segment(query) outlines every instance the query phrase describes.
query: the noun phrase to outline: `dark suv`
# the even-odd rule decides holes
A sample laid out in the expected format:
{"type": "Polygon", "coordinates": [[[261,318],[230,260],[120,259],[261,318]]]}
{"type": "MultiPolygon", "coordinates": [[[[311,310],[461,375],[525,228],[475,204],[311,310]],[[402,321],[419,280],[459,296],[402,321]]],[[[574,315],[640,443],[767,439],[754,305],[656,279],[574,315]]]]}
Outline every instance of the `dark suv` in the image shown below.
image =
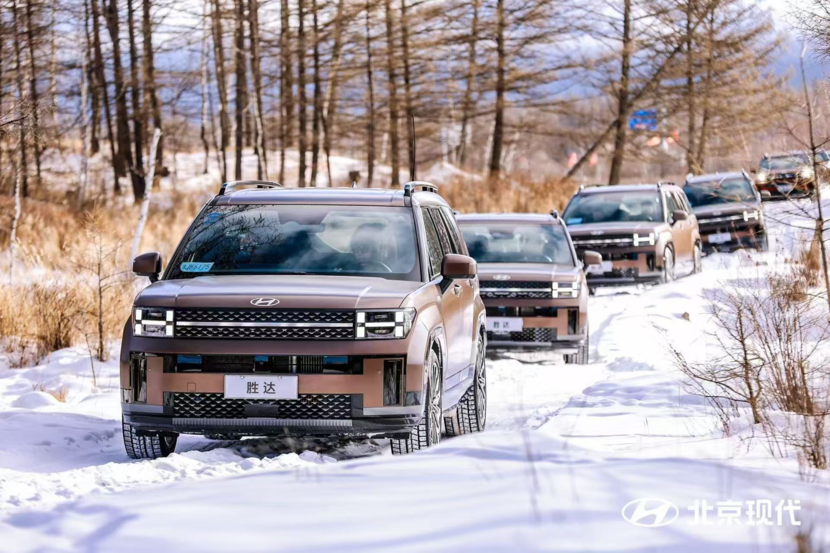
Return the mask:
{"type": "Polygon", "coordinates": [[[227,438],[245,435],[364,436],[392,438],[392,453],[403,453],[433,445],[446,433],[451,435],[482,430],[486,418],[485,311],[478,290],[476,261],[470,258],[450,207],[429,183],[408,183],[403,190],[361,189],[283,189],[273,182],[229,183],[200,211],[163,274],[160,254],[143,254],[134,260],[133,271],[153,282],[136,297],[133,314],[124,331],[120,361],[124,444],[130,458],[154,458],[172,453],[180,432],[227,438]],[[258,187],[238,190],[244,184],[258,187]]]}
{"type": "Polygon", "coordinates": [[[768,243],[761,195],[747,172],[730,173],[688,176],[683,186],[684,191],[697,218],[704,251],[729,251],[740,248],[749,247],[765,251],[768,247],[768,243]]]}
{"type": "MultiPolygon", "coordinates": [[[[807,197],[813,194],[817,180],[810,157],[806,152],[791,152],[774,155],[765,154],[760,163],[756,176],[757,187],[762,193],[766,192],[764,198],[775,198],[782,199],[807,197]]],[[[819,153],[819,161],[823,163],[824,153],[819,153]]]]}
{"type": "MultiPolygon", "coordinates": [[[[487,312],[487,330],[488,350],[519,349],[552,349],[563,353],[567,363],[587,364],[589,348],[588,313],[587,304],[588,290],[582,264],[578,259],[566,227],[555,211],[548,215],[524,214],[483,214],[459,215],[458,220],[471,256],[478,262],[481,293],[487,312]]],[[[586,263],[598,263],[602,260],[597,253],[585,253],[586,263]]]]}
{"type": "Polygon", "coordinates": [[[697,272],[701,270],[701,241],[696,218],[682,189],[670,183],[625,185],[585,187],[572,197],[563,215],[579,256],[588,250],[594,250],[603,256],[601,264],[588,266],[586,270],[589,286],[669,282],[680,272],[697,272]]]}

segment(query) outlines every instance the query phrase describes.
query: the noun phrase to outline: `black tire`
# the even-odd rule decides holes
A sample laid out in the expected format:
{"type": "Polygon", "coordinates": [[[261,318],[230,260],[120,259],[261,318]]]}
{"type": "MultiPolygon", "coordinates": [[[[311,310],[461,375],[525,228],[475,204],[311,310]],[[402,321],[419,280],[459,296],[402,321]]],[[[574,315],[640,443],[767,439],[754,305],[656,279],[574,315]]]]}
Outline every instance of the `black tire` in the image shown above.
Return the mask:
{"type": "Polygon", "coordinates": [[[442,431],[443,416],[442,397],[443,383],[441,366],[438,354],[431,348],[425,364],[425,373],[427,380],[424,397],[425,404],[423,417],[417,426],[412,429],[409,436],[403,439],[391,439],[391,450],[393,454],[400,455],[424,449],[440,442],[442,431]]]}
{"type": "Polygon", "coordinates": [[[694,246],[693,253],[693,274],[701,274],[703,269],[702,264],[702,250],[700,242],[696,242],[694,246]]]}
{"type": "Polygon", "coordinates": [[[663,273],[660,282],[664,284],[671,282],[675,279],[675,262],[673,249],[667,246],[664,251],[663,260],[663,273]]]}
{"type": "Polygon", "coordinates": [[[125,450],[128,456],[133,459],[153,459],[166,457],[175,451],[178,435],[174,433],[156,433],[138,434],[135,428],[130,424],[124,421],[122,416],[122,433],[124,442],[125,450]]]}
{"type": "Polygon", "coordinates": [[[583,344],[579,344],[577,353],[573,354],[563,355],[566,364],[577,364],[582,365],[589,364],[590,360],[590,332],[588,327],[586,327],[586,338],[583,344]]]}
{"type": "Polygon", "coordinates": [[[473,385],[466,391],[459,402],[457,409],[460,430],[462,434],[466,434],[483,431],[486,424],[487,394],[486,367],[486,347],[483,336],[478,338],[477,358],[473,385]]]}

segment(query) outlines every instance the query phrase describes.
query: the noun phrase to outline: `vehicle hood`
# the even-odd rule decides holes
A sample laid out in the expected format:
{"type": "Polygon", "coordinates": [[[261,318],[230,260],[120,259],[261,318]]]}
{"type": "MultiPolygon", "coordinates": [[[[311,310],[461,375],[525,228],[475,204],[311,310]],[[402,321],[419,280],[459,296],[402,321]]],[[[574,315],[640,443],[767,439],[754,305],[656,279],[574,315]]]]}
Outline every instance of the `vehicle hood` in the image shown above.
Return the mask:
{"type": "Polygon", "coordinates": [[[576,267],[544,263],[483,263],[478,265],[478,275],[480,282],[498,280],[511,281],[551,282],[555,281],[570,282],[577,280],[581,269],[576,267]]]}
{"type": "Polygon", "coordinates": [[[701,206],[693,209],[694,213],[697,217],[707,218],[712,217],[726,216],[738,214],[743,214],[744,211],[752,211],[760,209],[759,204],[747,203],[739,203],[716,204],[707,206],[701,206]]]}
{"type": "Polygon", "coordinates": [[[583,224],[568,226],[568,230],[572,237],[601,236],[604,234],[626,234],[656,232],[660,227],[665,225],[665,223],[659,222],[616,222],[612,223],[597,223],[583,224]]]}
{"type": "Polygon", "coordinates": [[[136,306],[183,308],[238,308],[279,309],[283,308],[324,309],[350,309],[398,308],[407,296],[423,285],[419,282],[392,280],[370,277],[325,276],[315,275],[272,275],[238,276],[218,275],[197,277],[190,279],[160,281],[151,285],[141,292],[136,299],[136,306]],[[250,302],[257,298],[276,298],[280,303],[267,307],[256,307],[250,302]]]}

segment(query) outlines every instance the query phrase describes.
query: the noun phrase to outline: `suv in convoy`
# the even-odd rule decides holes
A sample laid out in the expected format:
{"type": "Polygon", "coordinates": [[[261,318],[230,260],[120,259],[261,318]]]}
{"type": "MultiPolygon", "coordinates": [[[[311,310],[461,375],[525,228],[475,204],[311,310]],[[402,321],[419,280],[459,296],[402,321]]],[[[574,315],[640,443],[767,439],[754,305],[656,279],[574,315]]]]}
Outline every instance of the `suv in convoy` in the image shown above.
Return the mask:
{"type": "MultiPolygon", "coordinates": [[[[760,162],[756,177],[757,188],[763,193],[767,192],[766,198],[777,198],[781,199],[806,197],[812,195],[815,189],[816,179],[810,157],[806,152],[794,152],[785,154],[765,155],[760,162]]],[[[818,160],[823,162],[821,155],[818,160]]]]}
{"type": "MultiPolygon", "coordinates": [[[[487,318],[486,325],[488,350],[536,348],[554,349],[564,353],[566,363],[588,363],[589,341],[587,301],[588,290],[584,274],[567,230],[555,211],[548,215],[526,214],[474,214],[457,216],[470,254],[478,263],[480,290],[486,308],[487,318]]],[[[585,252],[586,263],[602,261],[598,254],[585,252]]]]}
{"type": "Polygon", "coordinates": [[[156,458],[173,452],[180,432],[227,438],[245,435],[389,437],[393,453],[405,453],[438,443],[443,432],[451,435],[482,430],[486,418],[485,309],[478,292],[477,263],[470,257],[450,207],[429,183],[408,183],[403,190],[365,189],[284,189],[275,183],[245,181],[227,184],[199,213],[164,271],[159,253],[142,254],[133,261],[133,271],[153,282],[136,297],[131,319],[124,329],[120,365],[123,435],[127,454],[134,458],[156,458]],[[244,184],[258,187],[238,190],[244,184]]]}
{"type": "Polygon", "coordinates": [[[672,281],[679,272],[697,272],[701,270],[701,242],[696,218],[682,189],[670,183],[661,183],[654,185],[621,185],[586,187],[577,192],[570,200],[563,214],[577,252],[582,257],[587,250],[594,250],[603,256],[601,265],[589,265],[586,270],[589,287],[672,281]]]}
{"type": "Polygon", "coordinates": [[[684,191],[698,221],[704,251],[729,251],[740,248],[750,247],[765,251],[768,247],[761,193],[756,188],[750,176],[745,171],[694,176],[688,176],[683,186],[684,191]]]}

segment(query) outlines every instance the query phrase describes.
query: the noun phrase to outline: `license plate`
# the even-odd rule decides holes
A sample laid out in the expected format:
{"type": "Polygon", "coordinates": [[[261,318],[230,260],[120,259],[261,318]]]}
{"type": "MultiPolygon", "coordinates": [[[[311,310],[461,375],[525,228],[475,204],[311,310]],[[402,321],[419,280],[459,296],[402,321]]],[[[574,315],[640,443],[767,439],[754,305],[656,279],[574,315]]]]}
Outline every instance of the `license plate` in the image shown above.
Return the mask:
{"type": "Polygon", "coordinates": [[[788,185],[779,184],[781,185],[777,185],[777,188],[780,193],[786,194],[790,193],[793,189],[793,185],[787,184],[788,185]]]}
{"type": "Polygon", "coordinates": [[[588,265],[586,268],[586,272],[589,274],[596,274],[601,275],[607,272],[611,272],[613,269],[613,265],[611,261],[604,261],[599,265],[588,265]]]}
{"type": "Polygon", "coordinates": [[[286,375],[256,376],[240,375],[225,375],[224,382],[224,397],[238,399],[298,399],[298,376],[286,375]]]}
{"type": "Polygon", "coordinates": [[[523,318],[495,318],[488,318],[486,322],[486,327],[488,331],[499,333],[521,332],[523,329],[523,318]]]}
{"type": "Polygon", "coordinates": [[[716,233],[709,235],[708,240],[711,243],[718,244],[722,244],[731,241],[731,233],[716,233]]]}

